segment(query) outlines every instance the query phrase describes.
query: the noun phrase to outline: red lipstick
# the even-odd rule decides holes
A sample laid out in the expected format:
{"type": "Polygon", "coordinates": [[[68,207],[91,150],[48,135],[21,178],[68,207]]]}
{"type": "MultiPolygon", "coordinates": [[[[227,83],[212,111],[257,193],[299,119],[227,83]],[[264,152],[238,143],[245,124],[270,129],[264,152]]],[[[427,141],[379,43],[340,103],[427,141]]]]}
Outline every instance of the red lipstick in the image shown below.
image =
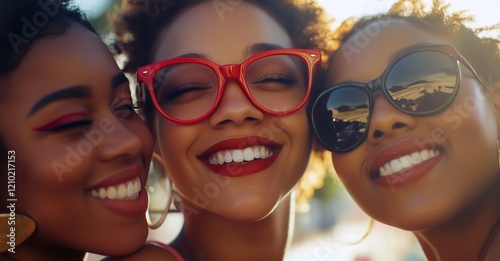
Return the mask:
{"type": "Polygon", "coordinates": [[[240,177],[250,175],[264,170],[270,167],[277,159],[282,147],[282,145],[263,137],[253,136],[248,137],[228,139],[218,142],[210,147],[198,157],[205,165],[209,169],[213,172],[220,175],[232,177],[240,177]],[[236,150],[240,150],[241,151],[250,148],[262,151],[262,153],[255,153],[251,160],[242,160],[238,162],[230,156],[230,161],[221,163],[216,161],[217,155],[225,154],[229,153],[230,154],[236,150]]]}
{"type": "Polygon", "coordinates": [[[377,153],[370,166],[369,173],[370,179],[379,185],[392,188],[403,186],[417,181],[424,177],[440,162],[443,157],[443,150],[436,143],[431,140],[413,139],[406,139],[385,147],[377,153]]]}

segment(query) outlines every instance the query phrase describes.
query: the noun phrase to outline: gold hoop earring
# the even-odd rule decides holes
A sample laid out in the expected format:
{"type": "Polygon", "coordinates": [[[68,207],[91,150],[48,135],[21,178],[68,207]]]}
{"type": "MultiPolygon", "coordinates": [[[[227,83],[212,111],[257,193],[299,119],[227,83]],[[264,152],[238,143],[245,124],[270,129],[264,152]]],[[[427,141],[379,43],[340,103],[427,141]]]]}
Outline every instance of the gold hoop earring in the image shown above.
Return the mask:
{"type": "Polygon", "coordinates": [[[7,214],[0,214],[0,242],[6,242],[1,244],[0,249],[0,253],[2,252],[9,251],[9,249],[12,249],[21,244],[33,234],[36,228],[36,224],[34,220],[28,216],[17,213],[12,213],[15,215],[7,214]]]}
{"type": "Polygon", "coordinates": [[[162,225],[170,209],[171,203],[172,203],[173,193],[172,183],[164,167],[161,156],[158,153],[154,152],[152,157],[146,188],[148,195],[148,209],[146,215],[148,226],[152,229],[156,229],[162,225]]]}
{"type": "Polygon", "coordinates": [[[500,139],[497,139],[497,151],[498,165],[500,169],[500,139]]]}

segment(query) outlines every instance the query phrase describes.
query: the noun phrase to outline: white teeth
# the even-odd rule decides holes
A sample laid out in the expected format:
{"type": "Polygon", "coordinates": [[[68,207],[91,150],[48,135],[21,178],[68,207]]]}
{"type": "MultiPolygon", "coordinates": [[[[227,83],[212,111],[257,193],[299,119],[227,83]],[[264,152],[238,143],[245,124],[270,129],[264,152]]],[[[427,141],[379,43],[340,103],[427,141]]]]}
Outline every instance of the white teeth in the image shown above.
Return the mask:
{"type": "Polygon", "coordinates": [[[271,157],[274,154],[272,150],[267,148],[263,146],[253,146],[242,149],[228,150],[219,151],[209,156],[208,159],[209,163],[215,165],[221,165],[227,163],[239,163],[252,161],[256,159],[263,159],[271,157]]]}
{"type": "Polygon", "coordinates": [[[237,163],[243,162],[244,158],[243,157],[243,151],[239,150],[234,150],[232,153],[232,160],[237,163]]]}
{"type": "Polygon", "coordinates": [[[411,154],[403,156],[397,159],[392,160],[379,168],[379,172],[380,176],[388,176],[395,173],[399,172],[404,171],[414,166],[439,155],[440,154],[439,150],[428,150],[426,149],[419,152],[415,152],[411,154]]]}
{"type": "Polygon", "coordinates": [[[229,163],[232,161],[231,153],[228,151],[226,151],[224,157],[224,162],[229,163]]]}
{"type": "Polygon", "coordinates": [[[261,157],[260,149],[258,147],[254,147],[253,152],[253,153],[254,158],[258,158],[257,159],[261,157]]]}
{"type": "Polygon", "coordinates": [[[112,187],[108,187],[107,192],[107,198],[110,199],[116,199],[117,197],[117,190],[116,188],[111,186],[112,187]]]}
{"type": "Polygon", "coordinates": [[[411,159],[413,164],[418,164],[422,162],[422,160],[420,156],[420,153],[416,152],[415,151],[412,155],[411,153],[411,159]]]}
{"type": "Polygon", "coordinates": [[[243,151],[243,159],[246,161],[250,161],[254,159],[254,153],[252,149],[250,148],[245,148],[243,151]]]}
{"type": "Polygon", "coordinates": [[[103,187],[96,189],[92,189],[89,193],[91,197],[102,199],[134,199],[138,198],[141,187],[141,182],[138,176],[137,178],[125,182],[117,185],[107,187],[103,187]]]}

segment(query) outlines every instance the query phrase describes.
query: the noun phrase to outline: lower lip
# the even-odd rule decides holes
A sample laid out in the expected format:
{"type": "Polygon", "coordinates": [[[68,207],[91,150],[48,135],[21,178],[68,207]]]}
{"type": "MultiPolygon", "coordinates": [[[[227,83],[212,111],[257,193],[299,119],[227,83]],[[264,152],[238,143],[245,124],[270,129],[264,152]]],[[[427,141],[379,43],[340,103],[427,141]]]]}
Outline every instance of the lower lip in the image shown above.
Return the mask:
{"type": "Polygon", "coordinates": [[[390,188],[395,188],[399,187],[404,186],[417,181],[429,174],[432,169],[440,162],[443,156],[441,153],[440,155],[428,160],[413,167],[405,171],[394,174],[387,176],[381,176],[374,179],[374,182],[382,186],[390,188]]]}
{"type": "Polygon", "coordinates": [[[279,154],[279,151],[272,156],[268,158],[264,159],[260,159],[249,162],[239,163],[233,163],[218,165],[214,165],[204,161],[205,165],[213,172],[220,175],[224,176],[233,177],[241,177],[251,175],[264,170],[270,167],[276,160],[279,154]]]}
{"type": "Polygon", "coordinates": [[[93,198],[100,204],[112,212],[122,216],[132,217],[136,217],[141,215],[144,216],[147,209],[148,203],[148,197],[144,186],[139,193],[138,199],[103,199],[93,198]]]}

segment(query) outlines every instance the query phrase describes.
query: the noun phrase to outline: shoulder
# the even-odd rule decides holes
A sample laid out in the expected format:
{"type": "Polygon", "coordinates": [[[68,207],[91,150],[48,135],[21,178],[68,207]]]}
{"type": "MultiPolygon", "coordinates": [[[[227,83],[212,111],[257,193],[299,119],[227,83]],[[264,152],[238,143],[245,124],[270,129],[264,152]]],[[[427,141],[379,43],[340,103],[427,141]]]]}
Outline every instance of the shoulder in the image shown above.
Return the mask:
{"type": "Polygon", "coordinates": [[[155,261],[153,260],[172,261],[185,261],[174,249],[167,245],[161,243],[147,242],[142,248],[135,252],[130,255],[121,257],[107,257],[101,260],[104,261],[137,261],[148,260],[155,261]]]}

